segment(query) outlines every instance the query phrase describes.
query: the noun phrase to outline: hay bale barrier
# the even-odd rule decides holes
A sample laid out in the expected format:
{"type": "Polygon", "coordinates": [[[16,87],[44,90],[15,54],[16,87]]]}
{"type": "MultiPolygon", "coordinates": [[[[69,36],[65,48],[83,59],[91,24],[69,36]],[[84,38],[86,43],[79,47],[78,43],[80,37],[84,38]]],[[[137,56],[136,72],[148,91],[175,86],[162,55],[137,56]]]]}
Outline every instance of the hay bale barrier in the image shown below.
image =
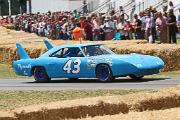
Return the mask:
{"type": "Polygon", "coordinates": [[[161,58],[165,62],[165,66],[163,70],[161,71],[173,71],[180,70],[180,45],[170,44],[156,44],[140,43],[136,42],[136,43],[133,44],[133,43],[126,46],[126,44],[124,45],[116,45],[118,46],[113,45],[109,45],[114,52],[115,50],[115,53],[120,54],[138,53],[141,54],[157,56],[161,58]]]}
{"type": "MultiPolygon", "coordinates": [[[[176,71],[180,70],[180,45],[162,44],[161,45],[157,44],[150,44],[140,43],[137,41],[124,41],[116,42],[112,41],[109,41],[105,42],[100,42],[103,43],[110,47],[115,53],[120,54],[124,54],[137,53],[141,54],[157,56],[161,58],[162,58],[165,63],[165,66],[162,71],[176,71]]],[[[5,62],[10,63],[14,60],[20,59],[15,48],[15,42],[14,45],[8,45],[4,46],[0,45],[0,62],[5,62]]],[[[31,58],[36,58],[46,51],[47,51],[43,43],[38,43],[38,46],[37,43],[25,43],[24,45],[27,51],[31,58]]],[[[63,44],[67,44],[63,42],[65,41],[55,41],[54,44],[58,45],[63,44]]]]}
{"type": "Polygon", "coordinates": [[[90,117],[82,119],[77,119],[80,120],[180,120],[180,113],[179,115],[180,108],[173,108],[171,109],[164,110],[152,111],[136,112],[131,112],[127,114],[110,115],[102,116],[90,117]]]}
{"type": "MultiPolygon", "coordinates": [[[[15,115],[10,117],[13,119],[11,120],[50,120],[77,119],[90,117],[103,116],[105,115],[130,114],[133,112],[142,112],[149,111],[166,110],[172,108],[179,108],[180,106],[180,86],[175,87],[167,89],[160,90],[159,92],[149,93],[140,93],[121,96],[108,96],[104,97],[86,98],[82,99],[74,100],[63,101],[39,105],[34,105],[16,109],[11,112],[15,115]]],[[[1,120],[1,116],[0,119],[1,120]]]]}

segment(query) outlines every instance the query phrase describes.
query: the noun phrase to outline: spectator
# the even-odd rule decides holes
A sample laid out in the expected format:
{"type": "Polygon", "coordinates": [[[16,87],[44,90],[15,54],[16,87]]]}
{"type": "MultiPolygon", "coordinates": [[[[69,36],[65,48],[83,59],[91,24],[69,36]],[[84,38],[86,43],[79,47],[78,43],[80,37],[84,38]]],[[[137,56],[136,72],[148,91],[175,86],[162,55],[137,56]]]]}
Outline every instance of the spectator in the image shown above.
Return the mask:
{"type": "Polygon", "coordinates": [[[163,17],[161,12],[158,12],[158,18],[156,19],[156,23],[157,29],[159,32],[160,39],[160,43],[166,43],[167,41],[167,36],[166,38],[167,34],[167,31],[166,26],[167,28],[166,23],[166,19],[163,17]]]}
{"type": "Polygon", "coordinates": [[[142,39],[145,39],[145,29],[146,25],[145,27],[146,24],[145,23],[146,17],[144,12],[140,12],[139,15],[140,18],[139,19],[141,20],[142,24],[141,33],[142,31],[142,39]]]}
{"type": "Polygon", "coordinates": [[[150,11],[147,11],[147,15],[145,21],[145,29],[146,39],[151,43],[155,43],[156,29],[155,20],[153,16],[152,17],[150,11]]]}
{"type": "Polygon", "coordinates": [[[179,12],[177,25],[178,29],[178,33],[180,34],[180,9],[179,7],[179,12]]]}
{"type": "Polygon", "coordinates": [[[88,13],[88,9],[87,6],[88,8],[86,0],[84,0],[83,3],[83,15],[86,15],[88,13]]]}
{"type": "Polygon", "coordinates": [[[107,17],[105,20],[104,26],[105,34],[105,39],[108,40],[112,40],[114,36],[115,24],[112,17],[107,17]]]}
{"type": "Polygon", "coordinates": [[[80,18],[79,24],[80,22],[80,28],[83,29],[84,29],[85,23],[84,24],[85,18],[86,17],[82,16],[80,18]]]}
{"type": "Polygon", "coordinates": [[[135,38],[138,39],[143,39],[142,28],[142,22],[139,18],[138,20],[138,15],[136,14],[135,13],[134,18],[135,32],[135,38]]]}
{"type": "Polygon", "coordinates": [[[100,38],[100,21],[98,17],[97,17],[93,19],[94,30],[93,34],[94,38],[92,39],[96,40],[99,40],[100,38]]]}
{"type": "Polygon", "coordinates": [[[123,40],[127,39],[125,37],[125,29],[124,31],[125,22],[122,18],[117,26],[117,31],[118,29],[121,34],[121,39],[123,40]]]}
{"type": "Polygon", "coordinates": [[[172,43],[177,44],[176,37],[177,28],[176,23],[176,16],[174,14],[173,9],[170,9],[169,12],[167,20],[167,23],[166,23],[168,27],[168,30],[169,34],[168,32],[169,39],[169,43],[172,43]]]}
{"type": "Polygon", "coordinates": [[[81,44],[82,42],[82,41],[85,37],[85,33],[84,32],[82,28],[81,30],[81,24],[79,23],[77,23],[77,25],[75,29],[73,31],[73,37],[75,40],[79,40],[80,42],[81,44]]]}
{"type": "MultiPolygon", "coordinates": [[[[155,8],[151,7],[148,9],[145,17],[145,11],[139,12],[139,16],[135,13],[133,21],[128,21],[129,17],[125,12],[121,5],[118,12],[112,10],[110,16],[108,16],[105,14],[93,14],[89,16],[81,14],[75,10],[74,12],[66,11],[52,12],[48,11],[48,13],[44,13],[30,14],[24,14],[16,16],[14,22],[15,30],[22,30],[26,32],[35,33],[40,36],[46,37],[54,39],[72,39],[73,30],[77,30],[78,23],[80,26],[80,30],[82,33],[84,38],[86,32],[86,39],[91,40],[110,40],[114,38],[114,36],[118,36],[118,38],[125,39],[133,39],[134,37],[137,39],[144,39],[144,36],[146,36],[146,39],[152,38],[152,43],[154,43],[156,38],[156,32],[159,32],[160,39],[160,43],[165,43],[166,41],[165,37],[166,31],[165,27],[164,20],[167,20],[167,25],[174,43],[175,43],[174,36],[173,30],[176,31],[175,26],[171,20],[175,18],[171,15],[167,17],[167,8],[166,6],[164,7],[163,14],[159,14],[155,8]],[[135,33],[135,36],[132,34],[135,33]],[[156,28],[157,25],[157,30],[156,28]]],[[[7,17],[0,20],[1,24],[5,25],[11,23],[12,21],[11,17],[7,17]]],[[[180,17],[179,15],[177,25],[179,29],[180,24],[179,19],[180,21],[180,17]]],[[[169,6],[174,6],[173,3],[169,3],[169,6]]],[[[168,7],[169,9],[174,7],[168,7]]]]}
{"type": "Polygon", "coordinates": [[[167,11],[174,10],[174,6],[172,1],[169,1],[167,11]]]}
{"type": "Polygon", "coordinates": [[[124,20],[128,20],[129,18],[129,17],[124,11],[123,7],[121,5],[119,8],[118,15],[119,19],[124,20]]]}
{"type": "Polygon", "coordinates": [[[91,22],[87,20],[85,20],[84,25],[85,23],[84,28],[84,30],[86,35],[86,39],[92,41],[93,41],[93,26],[91,22]]]}
{"type": "MultiPolygon", "coordinates": [[[[63,35],[60,34],[62,30],[62,21],[58,21],[56,24],[56,39],[63,39],[63,35]]],[[[47,26],[48,37],[50,34],[51,26],[50,22],[47,26]]]]}
{"type": "Polygon", "coordinates": [[[131,21],[127,21],[127,22],[124,27],[125,33],[125,38],[126,40],[130,40],[133,39],[133,31],[134,31],[133,27],[130,22],[131,21]]]}

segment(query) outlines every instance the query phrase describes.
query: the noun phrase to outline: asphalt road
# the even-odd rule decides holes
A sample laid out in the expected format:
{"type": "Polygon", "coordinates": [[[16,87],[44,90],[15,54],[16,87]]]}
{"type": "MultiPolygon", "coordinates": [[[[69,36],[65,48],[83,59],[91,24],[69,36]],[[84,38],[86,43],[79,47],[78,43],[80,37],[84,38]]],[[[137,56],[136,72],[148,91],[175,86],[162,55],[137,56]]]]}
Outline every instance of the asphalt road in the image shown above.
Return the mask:
{"type": "Polygon", "coordinates": [[[156,89],[165,87],[169,87],[173,86],[180,85],[180,78],[145,78],[142,80],[135,81],[130,79],[124,78],[119,78],[121,79],[116,79],[116,80],[110,83],[101,83],[99,82],[95,79],[83,79],[76,81],[72,81],[63,79],[59,79],[53,80],[49,83],[35,83],[33,79],[13,79],[15,80],[10,79],[6,80],[2,79],[0,79],[0,90],[56,90],[75,89],[156,89]]]}

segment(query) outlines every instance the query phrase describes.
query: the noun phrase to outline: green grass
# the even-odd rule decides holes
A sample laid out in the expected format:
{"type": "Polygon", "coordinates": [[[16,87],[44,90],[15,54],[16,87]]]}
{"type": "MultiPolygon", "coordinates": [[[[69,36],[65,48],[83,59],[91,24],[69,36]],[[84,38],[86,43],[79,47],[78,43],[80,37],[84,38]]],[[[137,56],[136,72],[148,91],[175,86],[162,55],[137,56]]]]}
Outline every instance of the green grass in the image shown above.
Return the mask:
{"type": "Polygon", "coordinates": [[[6,79],[19,78],[29,78],[27,77],[17,76],[13,70],[11,66],[12,65],[4,64],[0,64],[0,79],[6,79]]]}
{"type": "Polygon", "coordinates": [[[0,91],[0,110],[11,109],[17,108],[21,107],[35,104],[39,104],[59,101],[66,100],[71,100],[75,99],[91,97],[102,96],[122,95],[124,95],[132,93],[136,93],[142,91],[155,92],[157,91],[149,90],[121,90],[117,89],[107,90],[102,89],[104,90],[70,90],[52,91],[0,91]]]}
{"type": "Polygon", "coordinates": [[[180,38],[178,38],[177,41],[178,44],[180,44],[180,38]]]}

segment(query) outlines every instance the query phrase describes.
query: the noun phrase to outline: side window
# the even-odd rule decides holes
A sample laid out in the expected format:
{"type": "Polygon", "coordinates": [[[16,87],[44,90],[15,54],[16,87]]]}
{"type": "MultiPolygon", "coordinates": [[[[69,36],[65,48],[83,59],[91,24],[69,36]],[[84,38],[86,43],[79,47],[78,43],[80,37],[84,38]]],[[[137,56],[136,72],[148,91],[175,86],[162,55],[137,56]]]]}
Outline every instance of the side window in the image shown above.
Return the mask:
{"type": "Polygon", "coordinates": [[[59,50],[50,55],[50,57],[53,57],[62,58],[62,49],[59,50]]]}
{"type": "Polygon", "coordinates": [[[74,57],[84,57],[84,56],[81,50],[77,47],[73,47],[71,48],[64,48],[62,55],[63,58],[74,57]]]}

